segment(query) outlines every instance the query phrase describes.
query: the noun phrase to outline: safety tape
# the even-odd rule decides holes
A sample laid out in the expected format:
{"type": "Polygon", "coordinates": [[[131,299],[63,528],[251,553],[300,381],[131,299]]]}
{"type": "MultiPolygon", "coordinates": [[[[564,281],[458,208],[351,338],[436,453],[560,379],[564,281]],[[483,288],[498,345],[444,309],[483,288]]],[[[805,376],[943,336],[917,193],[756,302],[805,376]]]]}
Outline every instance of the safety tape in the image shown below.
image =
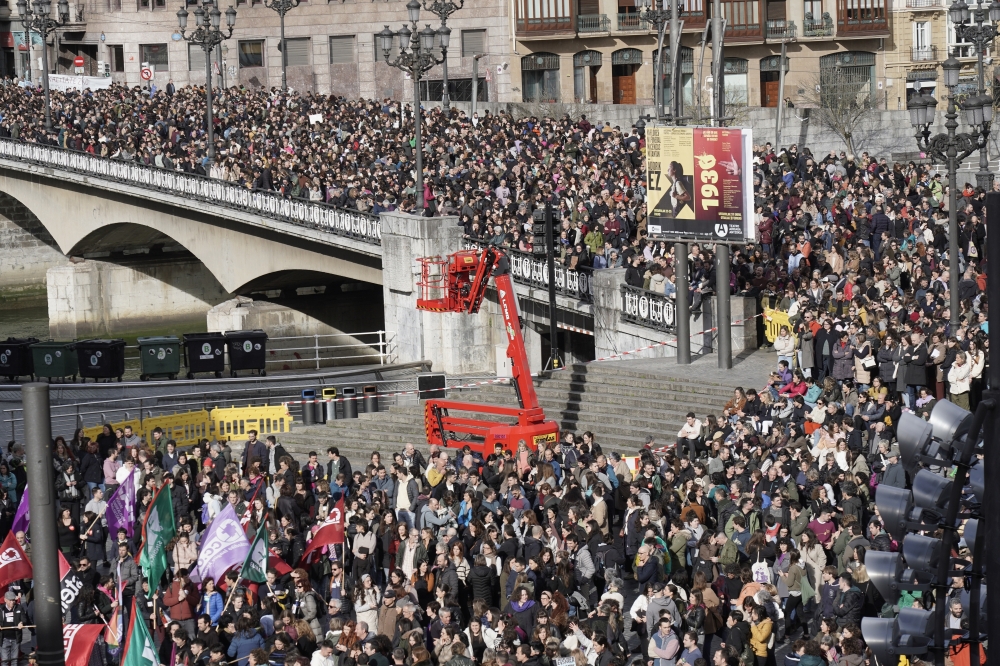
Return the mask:
{"type": "MultiPolygon", "coordinates": [[[[343,397],[337,398],[319,398],[312,400],[301,400],[287,401],[281,404],[287,405],[325,403],[332,402],[361,401],[366,397],[362,394],[347,398],[343,397]]],[[[497,379],[477,382],[447,387],[447,390],[471,388],[486,385],[510,382],[510,378],[499,378],[497,379]]],[[[415,390],[400,391],[389,393],[378,393],[375,397],[384,398],[393,397],[423,393],[440,389],[417,389],[415,390]]]]}
{"type": "Polygon", "coordinates": [[[594,332],[590,330],[572,326],[557,322],[557,328],[569,331],[583,334],[587,335],[594,336],[594,332]]]}

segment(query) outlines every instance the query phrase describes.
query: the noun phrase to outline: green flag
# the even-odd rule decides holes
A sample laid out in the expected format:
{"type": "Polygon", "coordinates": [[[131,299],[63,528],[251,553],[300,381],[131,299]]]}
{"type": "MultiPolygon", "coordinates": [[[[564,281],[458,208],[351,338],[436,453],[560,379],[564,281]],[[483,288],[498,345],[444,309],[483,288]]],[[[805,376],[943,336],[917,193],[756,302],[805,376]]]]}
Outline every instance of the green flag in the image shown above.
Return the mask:
{"type": "Polygon", "coordinates": [[[176,532],[170,485],[165,483],[153,500],[147,513],[143,527],[144,545],[140,558],[143,573],[149,582],[150,595],[156,590],[167,567],[166,544],[176,536],[176,532]]]}
{"type": "Polygon", "coordinates": [[[146,624],[136,611],[135,599],[133,603],[130,615],[130,624],[121,665],[126,666],[157,666],[158,658],[154,643],[146,624]]]}
{"type": "Polygon", "coordinates": [[[240,578],[257,583],[265,583],[269,557],[268,531],[266,521],[260,526],[241,569],[240,578]]]}

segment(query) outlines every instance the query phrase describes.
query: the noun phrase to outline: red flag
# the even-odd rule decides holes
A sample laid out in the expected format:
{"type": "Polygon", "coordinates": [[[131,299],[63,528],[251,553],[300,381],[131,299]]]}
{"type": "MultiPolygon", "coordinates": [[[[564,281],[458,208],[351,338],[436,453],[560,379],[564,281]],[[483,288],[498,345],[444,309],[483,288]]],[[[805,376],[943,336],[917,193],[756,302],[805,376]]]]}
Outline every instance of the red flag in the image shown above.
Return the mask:
{"type": "Polygon", "coordinates": [[[32,565],[14,536],[14,532],[10,531],[0,547],[0,586],[6,586],[15,581],[32,577],[32,565]]]}
{"type": "Polygon", "coordinates": [[[328,519],[315,534],[305,550],[299,562],[301,564],[310,562],[310,556],[324,547],[345,542],[345,531],[343,523],[344,507],[344,499],[342,495],[330,513],[328,519]]]}
{"type": "Polygon", "coordinates": [[[291,573],[292,569],[279,555],[275,553],[273,549],[270,549],[269,553],[268,566],[270,569],[274,569],[279,577],[291,573]]]}
{"type": "Polygon", "coordinates": [[[263,484],[261,481],[257,486],[240,521],[245,531],[251,519],[253,510],[253,504],[263,484]]]}
{"type": "Polygon", "coordinates": [[[96,643],[98,637],[104,629],[103,624],[65,624],[63,628],[64,651],[66,666],[88,666],[92,650],[96,643]]]}

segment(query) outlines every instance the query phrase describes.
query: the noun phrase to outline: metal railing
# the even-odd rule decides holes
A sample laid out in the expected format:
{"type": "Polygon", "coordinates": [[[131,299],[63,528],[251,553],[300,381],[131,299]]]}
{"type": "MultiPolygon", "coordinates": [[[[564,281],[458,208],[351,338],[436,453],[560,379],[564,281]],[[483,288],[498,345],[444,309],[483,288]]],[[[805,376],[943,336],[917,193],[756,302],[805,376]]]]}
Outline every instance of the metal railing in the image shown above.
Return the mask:
{"type": "MultiPolygon", "coordinates": [[[[138,418],[142,419],[204,409],[273,405],[289,403],[289,411],[294,418],[300,419],[302,412],[301,398],[303,389],[336,388],[339,397],[344,387],[376,386],[378,390],[380,407],[419,403],[416,392],[418,379],[414,376],[397,379],[380,380],[376,379],[338,380],[321,383],[314,379],[273,387],[259,387],[192,393],[178,393],[139,398],[129,398],[80,402],[51,406],[52,436],[62,435],[68,438],[77,429],[138,418]]],[[[23,408],[3,410],[4,431],[9,435],[9,440],[23,442],[24,423],[23,408]]],[[[473,384],[497,380],[492,376],[450,376],[445,379],[448,390],[468,391],[477,389],[473,384]]],[[[359,408],[363,402],[360,389],[357,395],[359,408]]]]}
{"type": "MultiPolygon", "coordinates": [[[[504,250],[510,259],[512,277],[515,283],[548,289],[548,269],[546,261],[531,254],[512,249],[504,250]]],[[[593,298],[591,281],[592,269],[588,267],[574,270],[569,269],[557,262],[555,266],[556,293],[586,302],[592,302],[593,298]]],[[[466,239],[465,244],[466,249],[485,247],[486,244],[466,239]]]]}
{"type": "Polygon", "coordinates": [[[906,8],[920,8],[943,7],[942,0],[906,0],[906,8]]]}
{"type": "Polygon", "coordinates": [[[339,208],[323,203],[285,198],[275,193],[249,189],[230,182],[138,164],[133,162],[104,158],[81,152],[66,150],[50,146],[0,139],[0,157],[73,172],[115,183],[136,186],[146,189],[173,194],[243,212],[325,231],[341,236],[377,245],[382,244],[379,216],[359,211],[339,208]]]}
{"type": "Polygon", "coordinates": [[[807,13],[803,22],[803,37],[833,36],[833,20],[829,13],[824,12],[820,20],[813,20],[811,13],[807,13]]]}
{"type": "Polygon", "coordinates": [[[652,29],[651,23],[642,19],[638,13],[617,13],[617,31],[648,31],[652,29]]]}
{"type": "Polygon", "coordinates": [[[622,284],[621,288],[622,304],[621,321],[631,323],[665,332],[675,332],[675,308],[674,301],[663,294],[642,289],[622,284]]]}
{"type": "Polygon", "coordinates": [[[591,15],[579,15],[577,18],[577,31],[580,33],[610,32],[610,18],[605,14],[593,14],[591,15]]]}
{"type": "Polygon", "coordinates": [[[766,21],[766,38],[775,40],[788,39],[795,39],[796,27],[794,22],[781,19],[775,19],[766,21]]]}
{"type": "Polygon", "coordinates": [[[932,61],[937,59],[937,50],[935,46],[928,46],[924,47],[911,47],[911,60],[915,62],[932,61]]]}

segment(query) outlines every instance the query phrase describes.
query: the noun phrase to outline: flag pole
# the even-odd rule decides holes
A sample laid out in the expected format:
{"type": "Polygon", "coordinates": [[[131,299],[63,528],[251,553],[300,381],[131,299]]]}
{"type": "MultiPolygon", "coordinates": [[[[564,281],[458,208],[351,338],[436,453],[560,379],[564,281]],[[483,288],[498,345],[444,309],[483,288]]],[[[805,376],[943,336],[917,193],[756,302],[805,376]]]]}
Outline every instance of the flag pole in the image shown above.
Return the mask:
{"type": "MultiPolygon", "coordinates": [[[[222,611],[224,613],[230,604],[235,594],[240,582],[241,578],[238,577],[233,586],[227,598],[227,600],[222,611]]],[[[242,574],[242,569],[240,573],[242,574]]]]}

